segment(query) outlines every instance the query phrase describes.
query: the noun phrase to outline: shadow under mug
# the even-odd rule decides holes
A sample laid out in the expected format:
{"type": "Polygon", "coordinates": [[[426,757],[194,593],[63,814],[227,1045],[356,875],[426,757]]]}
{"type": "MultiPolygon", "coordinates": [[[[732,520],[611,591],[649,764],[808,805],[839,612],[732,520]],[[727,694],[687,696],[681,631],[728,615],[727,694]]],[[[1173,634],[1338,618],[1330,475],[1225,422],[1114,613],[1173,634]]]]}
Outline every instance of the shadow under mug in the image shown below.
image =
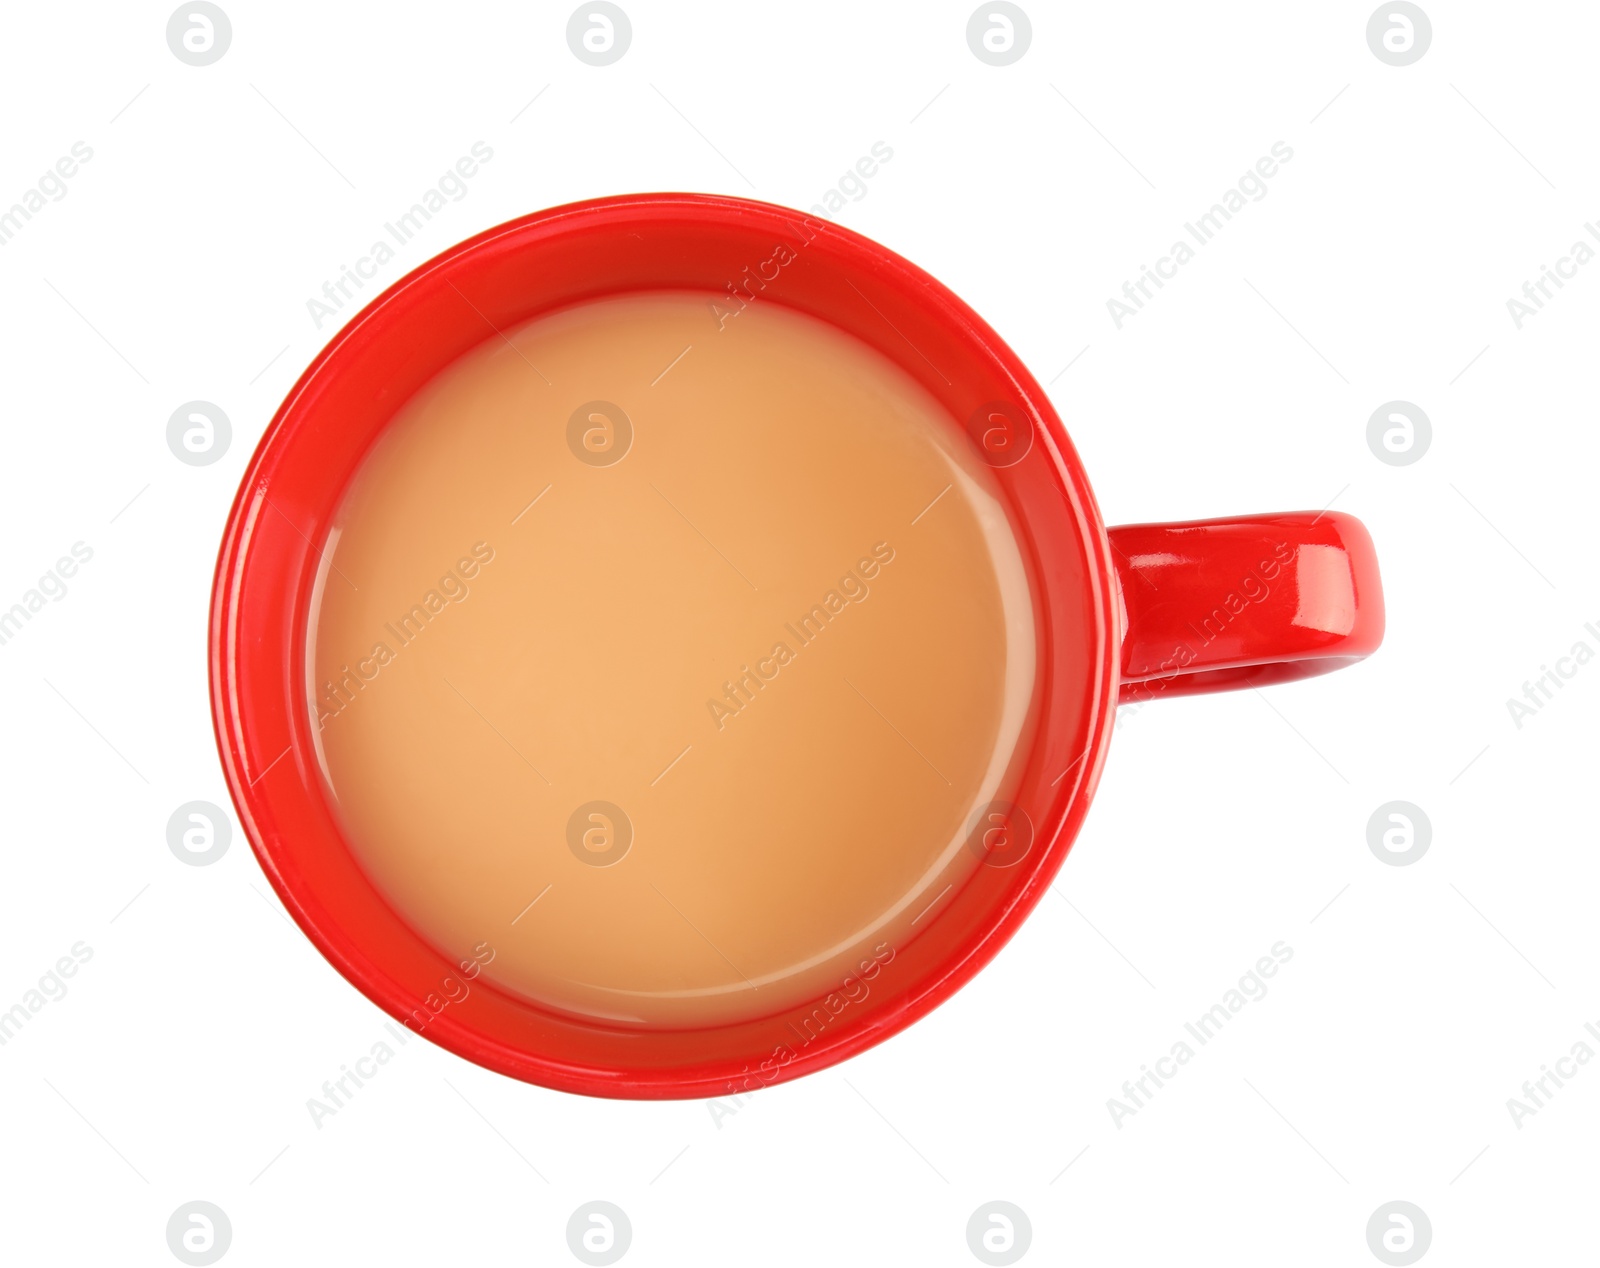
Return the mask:
{"type": "Polygon", "coordinates": [[[490,229],[428,261],[377,297],[326,346],[288,394],[255,452],[230,513],[216,569],[209,635],[211,701],[222,764],[242,825],[267,876],[301,929],[346,978],[390,1015],[465,1058],[516,1078],[575,1093],[634,1098],[705,1097],[754,1090],[828,1066],[893,1035],[963,986],[1014,933],[1057,872],[1082,822],[1100,774],[1118,703],[1276,682],[1325,672],[1367,656],[1383,637],[1383,602],[1372,542],[1358,520],[1337,513],[1294,513],[1105,529],[1081,464],[1044,392],[1013,352],[970,308],[931,276],[862,235],[781,207],[725,197],[661,194],[608,198],[551,209],[490,229]],[[375,440],[413,393],[465,352],[538,315],[588,299],[652,289],[707,290],[738,302],[779,303],[833,323],[902,367],[964,426],[1006,496],[1032,584],[1038,630],[1037,725],[1013,797],[975,820],[973,840],[984,860],[909,937],[821,998],[767,1017],[702,1028],[643,1030],[561,1013],[495,987],[426,942],[383,900],[344,841],[318,769],[307,680],[307,631],[319,561],[344,489],[375,440]]]}

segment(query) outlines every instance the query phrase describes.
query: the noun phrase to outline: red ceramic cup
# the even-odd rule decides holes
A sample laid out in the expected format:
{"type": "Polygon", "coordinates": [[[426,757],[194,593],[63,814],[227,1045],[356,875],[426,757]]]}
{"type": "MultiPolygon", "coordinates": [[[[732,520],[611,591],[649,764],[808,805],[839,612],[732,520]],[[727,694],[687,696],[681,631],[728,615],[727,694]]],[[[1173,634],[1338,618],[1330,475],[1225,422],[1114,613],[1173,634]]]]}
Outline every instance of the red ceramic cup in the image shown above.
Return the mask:
{"type": "Polygon", "coordinates": [[[486,231],[427,262],[376,298],[333,339],[292,388],[255,452],[230,514],[216,570],[209,637],[211,695],[220,754],[237,811],[262,867],[294,918],[334,967],[381,1008],[457,1054],[511,1076],[570,1092],[637,1098],[702,1097],[756,1089],[828,1066],[899,1031],[965,984],[1014,933],[1057,872],[1088,808],[1106,753],[1117,703],[1275,682],[1324,672],[1367,656],[1381,641],[1384,608],[1371,540],[1359,522],[1340,513],[1292,513],[1105,529],[1080,461],[1044,392],[1012,351],[968,306],[928,274],[863,236],[783,208],[733,198],[669,194],[604,199],[547,210],[486,231]],[[307,625],[319,555],[345,486],[378,434],[413,393],[464,352],[541,313],[587,299],[660,287],[737,293],[746,302],[784,304],[835,324],[900,365],[965,425],[1008,499],[1033,584],[1038,633],[1040,722],[1013,801],[976,825],[973,841],[986,860],[885,962],[868,964],[828,997],[757,1020],[700,1029],[642,1030],[562,1014],[497,989],[423,940],[382,900],[344,842],[317,769],[306,677],[307,625]]]}

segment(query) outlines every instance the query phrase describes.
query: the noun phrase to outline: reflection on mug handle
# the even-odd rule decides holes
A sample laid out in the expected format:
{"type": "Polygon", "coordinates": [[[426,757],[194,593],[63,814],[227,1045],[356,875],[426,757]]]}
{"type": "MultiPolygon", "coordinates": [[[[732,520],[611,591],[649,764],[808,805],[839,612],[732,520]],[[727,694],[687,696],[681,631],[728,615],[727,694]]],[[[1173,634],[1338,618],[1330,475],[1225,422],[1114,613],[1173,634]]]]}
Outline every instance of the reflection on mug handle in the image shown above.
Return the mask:
{"type": "Polygon", "coordinates": [[[1108,530],[1122,595],[1121,703],[1137,703],[1161,697],[1250,687],[1318,675],[1359,661],[1378,647],[1384,633],[1384,609],[1376,555],[1367,529],[1353,516],[1326,511],[1273,514],[1176,523],[1124,526],[1108,530]]]}

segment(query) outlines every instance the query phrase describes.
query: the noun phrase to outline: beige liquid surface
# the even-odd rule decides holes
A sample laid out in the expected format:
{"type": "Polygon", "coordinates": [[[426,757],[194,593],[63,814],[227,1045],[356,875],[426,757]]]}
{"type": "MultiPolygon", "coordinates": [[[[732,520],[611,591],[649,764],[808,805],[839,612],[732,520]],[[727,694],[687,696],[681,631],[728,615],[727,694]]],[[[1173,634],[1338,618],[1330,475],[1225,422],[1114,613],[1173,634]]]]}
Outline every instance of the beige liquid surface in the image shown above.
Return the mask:
{"type": "Polygon", "coordinates": [[[966,841],[979,808],[1008,792],[1032,728],[1036,628],[1025,569],[993,478],[951,417],[898,367],[836,328],[763,299],[719,327],[706,294],[652,293],[583,304],[507,332],[456,362],[406,405],[355,475],[325,553],[310,629],[310,683],[323,773],[358,861],[399,913],[449,959],[477,959],[495,984],[566,1012],[655,1027],[693,1026],[769,1015],[832,992],[867,959],[882,962],[929,925],[979,860],[966,841]]]}

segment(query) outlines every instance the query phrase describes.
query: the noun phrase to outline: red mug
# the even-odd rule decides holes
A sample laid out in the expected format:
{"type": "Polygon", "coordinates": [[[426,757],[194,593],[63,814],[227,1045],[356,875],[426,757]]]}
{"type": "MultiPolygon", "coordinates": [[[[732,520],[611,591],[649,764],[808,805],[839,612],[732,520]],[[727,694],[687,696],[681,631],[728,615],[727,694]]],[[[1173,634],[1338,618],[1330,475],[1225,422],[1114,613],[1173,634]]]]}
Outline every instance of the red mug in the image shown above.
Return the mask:
{"type": "Polygon", "coordinates": [[[216,568],[209,632],[210,691],[221,761],[244,829],[273,887],[306,935],[344,976],[385,1011],[470,1061],[524,1080],[573,1093],[636,1098],[702,1097],[750,1091],[823,1068],[890,1037],[951,995],[999,951],[1053,880],[1086,814],[1108,746],[1117,704],[1308,677],[1357,661],[1378,647],[1385,623],[1377,565],[1368,533],[1352,516],[1305,512],[1105,529],[1081,463],[1044,392],[1010,348],[952,292],[893,252],[849,230],[776,206],[728,197],[661,194],[608,198],[551,209],[490,229],[423,264],[370,303],[322,351],[291,390],[256,449],[230,513],[216,568]],[[306,673],[307,631],[319,558],[344,489],[369,447],[409,397],[458,357],[499,333],[557,308],[608,295],[654,289],[698,290],[786,305],[834,324],[902,367],[965,426],[1007,498],[1036,589],[1039,722],[1012,800],[974,830],[985,859],[912,937],[871,962],[841,991],[767,1017],[694,1029],[642,1029],[562,1013],[493,986],[429,944],[391,909],[351,855],[319,775],[306,673]]]}

